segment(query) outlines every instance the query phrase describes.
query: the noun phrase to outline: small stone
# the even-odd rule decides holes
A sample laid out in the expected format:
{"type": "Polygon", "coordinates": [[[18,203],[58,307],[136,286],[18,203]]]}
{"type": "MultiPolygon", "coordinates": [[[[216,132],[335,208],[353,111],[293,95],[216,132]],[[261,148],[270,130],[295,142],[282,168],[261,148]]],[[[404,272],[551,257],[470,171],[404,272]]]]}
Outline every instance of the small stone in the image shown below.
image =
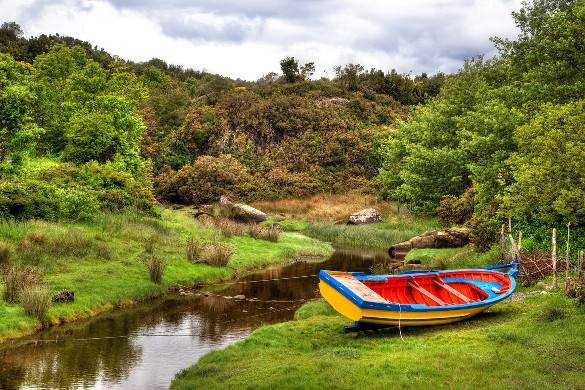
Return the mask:
{"type": "Polygon", "coordinates": [[[237,295],[233,297],[235,298],[233,299],[240,300],[244,300],[246,299],[245,295],[237,295]]]}

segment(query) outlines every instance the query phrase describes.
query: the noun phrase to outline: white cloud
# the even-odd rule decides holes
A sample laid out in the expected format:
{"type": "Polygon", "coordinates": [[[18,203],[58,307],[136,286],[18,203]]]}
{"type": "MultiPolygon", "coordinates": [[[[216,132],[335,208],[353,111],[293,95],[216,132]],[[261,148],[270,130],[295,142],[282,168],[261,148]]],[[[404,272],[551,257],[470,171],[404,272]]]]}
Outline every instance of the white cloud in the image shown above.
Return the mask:
{"type": "Polygon", "coordinates": [[[489,36],[513,37],[518,35],[510,12],[521,8],[520,0],[394,0],[373,0],[358,3],[353,0],[275,0],[271,1],[205,0],[195,2],[186,0],[153,1],[123,0],[26,0],[18,2],[0,0],[0,9],[6,21],[14,21],[20,24],[26,36],[57,33],[85,40],[125,59],[144,61],[157,57],[171,63],[253,81],[271,71],[280,72],[279,60],[292,55],[302,63],[314,61],[317,69],[315,76],[331,75],[335,66],[358,62],[366,68],[418,73],[453,72],[460,68],[464,59],[480,54],[495,54],[489,36]]]}

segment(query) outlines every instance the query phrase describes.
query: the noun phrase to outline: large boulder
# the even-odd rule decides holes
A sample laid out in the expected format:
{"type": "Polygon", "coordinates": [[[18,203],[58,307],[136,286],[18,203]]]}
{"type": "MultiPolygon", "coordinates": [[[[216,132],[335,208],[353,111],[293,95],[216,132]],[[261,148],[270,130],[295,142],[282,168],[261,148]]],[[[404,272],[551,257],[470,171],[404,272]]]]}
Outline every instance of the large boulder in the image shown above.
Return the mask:
{"type": "Polygon", "coordinates": [[[452,248],[466,246],[470,241],[469,231],[457,229],[446,229],[444,230],[435,230],[426,232],[407,241],[394,245],[389,248],[388,252],[391,257],[402,257],[406,256],[407,252],[414,248],[452,248]]]}
{"type": "Polygon", "coordinates": [[[229,209],[230,213],[230,218],[237,221],[247,223],[257,223],[265,221],[269,216],[265,213],[248,205],[240,203],[234,203],[222,195],[220,198],[219,204],[229,209]]]}
{"type": "Polygon", "coordinates": [[[364,209],[350,216],[347,224],[354,225],[361,225],[382,222],[381,214],[376,210],[372,208],[367,208],[369,209],[364,209]]]}

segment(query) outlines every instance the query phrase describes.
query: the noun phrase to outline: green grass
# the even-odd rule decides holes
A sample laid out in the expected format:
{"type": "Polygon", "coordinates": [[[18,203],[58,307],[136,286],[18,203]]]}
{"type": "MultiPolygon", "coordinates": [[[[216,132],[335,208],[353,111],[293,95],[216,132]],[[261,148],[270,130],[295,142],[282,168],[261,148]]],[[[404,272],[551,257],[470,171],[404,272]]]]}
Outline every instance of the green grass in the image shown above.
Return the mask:
{"type": "MultiPolygon", "coordinates": [[[[61,224],[39,221],[18,222],[10,221],[0,223],[0,240],[15,248],[10,258],[11,263],[33,265],[43,276],[53,293],[66,289],[75,291],[75,302],[53,304],[46,315],[50,325],[89,317],[98,313],[160,295],[179,286],[190,286],[228,279],[262,267],[282,264],[292,257],[307,255],[320,255],[327,256],[332,253],[332,248],[328,245],[295,233],[283,233],[278,243],[244,237],[219,238],[235,247],[235,253],[226,267],[217,267],[189,262],[187,256],[187,239],[197,239],[208,241],[218,240],[219,234],[203,226],[184,213],[168,210],[161,210],[160,218],[147,216],[134,212],[98,216],[94,222],[61,224]],[[151,282],[146,261],[151,253],[163,259],[166,265],[161,283],[151,282]]],[[[40,321],[26,316],[21,306],[0,301],[0,341],[32,333],[41,328],[40,321]]],[[[0,283],[0,297],[5,287],[0,283]]]]}
{"type": "Polygon", "coordinates": [[[271,226],[276,223],[280,225],[284,231],[298,232],[302,231],[307,228],[310,222],[302,220],[290,218],[276,218],[271,216],[265,221],[259,225],[266,226],[271,226]]]}
{"type": "Polygon", "coordinates": [[[405,241],[422,233],[428,230],[436,229],[436,219],[428,218],[410,218],[402,215],[402,219],[396,218],[392,220],[380,223],[359,226],[321,222],[309,224],[303,232],[308,236],[329,242],[350,246],[386,249],[395,244],[405,241]]]}
{"type": "Polygon", "coordinates": [[[530,296],[516,301],[509,300],[468,321],[416,330],[402,330],[402,340],[396,327],[373,333],[342,334],[341,327],[352,322],[337,314],[322,300],[308,303],[297,312],[296,321],[260,328],[245,340],[219,351],[208,353],[193,366],[178,373],[171,386],[175,389],[206,388],[302,389],[309,388],[342,389],[405,388],[416,389],[441,388],[474,389],[479,388],[502,389],[550,389],[585,388],[585,326],[585,308],[575,307],[574,302],[556,293],[530,296]],[[542,315],[553,311],[553,315],[542,315]]]}

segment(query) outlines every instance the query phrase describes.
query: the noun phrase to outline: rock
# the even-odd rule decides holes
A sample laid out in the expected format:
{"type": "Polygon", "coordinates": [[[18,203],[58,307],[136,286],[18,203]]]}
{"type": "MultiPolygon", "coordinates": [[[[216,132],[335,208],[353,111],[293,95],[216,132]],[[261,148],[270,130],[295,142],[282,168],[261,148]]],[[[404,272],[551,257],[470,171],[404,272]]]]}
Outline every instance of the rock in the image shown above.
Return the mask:
{"type": "Polygon", "coordinates": [[[247,223],[257,223],[265,221],[269,216],[265,213],[248,205],[240,203],[234,203],[222,195],[220,198],[219,204],[228,207],[230,210],[230,218],[237,221],[247,223]]]}
{"type": "Polygon", "coordinates": [[[381,214],[375,209],[370,208],[368,209],[364,209],[350,216],[347,224],[354,225],[358,225],[369,224],[373,223],[382,222],[381,214]]]}
{"type": "Polygon", "coordinates": [[[414,248],[452,248],[466,246],[470,241],[469,235],[468,231],[457,229],[446,229],[444,230],[435,230],[426,232],[407,241],[391,246],[388,251],[390,257],[404,257],[407,252],[414,248]]]}
{"type": "Polygon", "coordinates": [[[237,295],[233,297],[234,299],[239,300],[244,300],[246,299],[245,295],[237,295]]]}
{"type": "Polygon", "coordinates": [[[61,302],[74,302],[74,291],[70,290],[63,290],[58,292],[53,296],[52,301],[56,303],[61,302]]]}
{"type": "Polygon", "coordinates": [[[185,290],[179,290],[179,294],[182,296],[193,296],[194,294],[193,292],[185,290]]]}

